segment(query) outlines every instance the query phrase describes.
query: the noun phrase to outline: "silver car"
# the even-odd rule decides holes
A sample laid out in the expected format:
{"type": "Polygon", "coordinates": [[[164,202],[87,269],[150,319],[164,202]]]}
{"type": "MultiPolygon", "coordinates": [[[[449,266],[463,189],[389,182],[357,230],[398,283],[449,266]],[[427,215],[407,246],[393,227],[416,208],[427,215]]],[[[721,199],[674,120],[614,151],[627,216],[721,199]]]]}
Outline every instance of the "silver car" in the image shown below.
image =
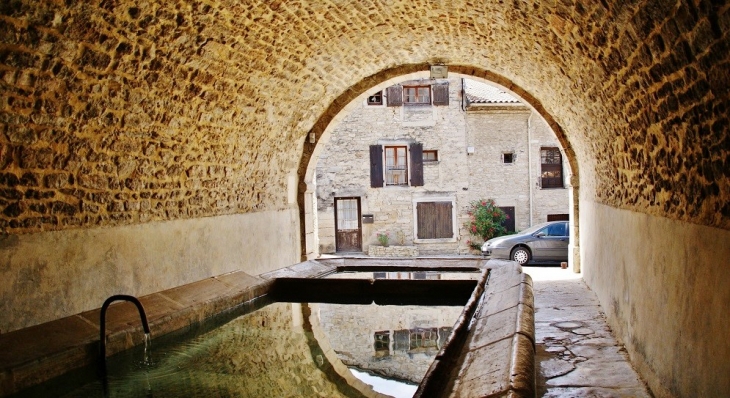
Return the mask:
{"type": "Polygon", "coordinates": [[[501,259],[510,259],[522,265],[530,261],[543,262],[563,262],[568,261],[569,227],[567,221],[554,221],[535,225],[517,234],[498,237],[484,242],[481,249],[483,255],[490,258],[501,259]]]}

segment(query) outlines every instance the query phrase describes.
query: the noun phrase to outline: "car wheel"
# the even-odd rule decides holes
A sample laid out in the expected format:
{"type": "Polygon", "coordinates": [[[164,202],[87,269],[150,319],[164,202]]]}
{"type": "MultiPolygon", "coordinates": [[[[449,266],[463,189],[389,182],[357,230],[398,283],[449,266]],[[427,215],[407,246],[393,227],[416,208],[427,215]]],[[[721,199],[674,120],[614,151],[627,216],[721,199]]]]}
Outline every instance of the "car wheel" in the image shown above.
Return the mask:
{"type": "Polygon", "coordinates": [[[511,259],[521,265],[523,265],[527,263],[530,259],[530,253],[528,249],[524,247],[518,247],[514,249],[513,250],[511,254],[511,259]]]}

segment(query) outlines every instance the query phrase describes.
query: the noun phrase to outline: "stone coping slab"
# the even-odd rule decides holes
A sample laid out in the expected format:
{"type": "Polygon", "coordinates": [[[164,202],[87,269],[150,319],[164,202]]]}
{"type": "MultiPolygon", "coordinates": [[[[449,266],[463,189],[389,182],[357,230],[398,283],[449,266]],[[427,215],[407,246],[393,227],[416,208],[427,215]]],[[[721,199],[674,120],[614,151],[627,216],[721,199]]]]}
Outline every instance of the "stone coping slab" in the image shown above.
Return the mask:
{"type": "Polygon", "coordinates": [[[534,397],[536,392],[534,300],[531,276],[522,273],[520,265],[509,261],[491,260],[486,263],[489,274],[489,280],[479,298],[474,315],[463,336],[452,336],[455,340],[459,340],[463,343],[457,354],[439,355],[427,372],[425,383],[442,387],[438,389],[419,388],[414,398],[427,397],[534,397]]]}

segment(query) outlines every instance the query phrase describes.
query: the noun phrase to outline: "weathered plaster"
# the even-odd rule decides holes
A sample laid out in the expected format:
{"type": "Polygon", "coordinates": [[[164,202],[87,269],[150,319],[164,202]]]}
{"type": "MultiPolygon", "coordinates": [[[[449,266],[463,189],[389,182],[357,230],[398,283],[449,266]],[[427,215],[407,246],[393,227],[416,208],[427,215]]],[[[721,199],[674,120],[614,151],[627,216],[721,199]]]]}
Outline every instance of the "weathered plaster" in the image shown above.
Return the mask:
{"type": "Polygon", "coordinates": [[[288,210],[151,223],[113,228],[98,228],[16,235],[0,238],[0,312],[4,314],[1,319],[0,329],[2,333],[71,315],[99,307],[108,296],[115,294],[145,295],[233,271],[240,270],[255,275],[297,263],[298,223],[296,210],[288,210]]]}
{"type": "Polygon", "coordinates": [[[725,396],[730,389],[730,348],[727,343],[727,332],[730,328],[730,290],[727,286],[730,276],[728,261],[730,257],[730,231],[614,208],[581,197],[581,259],[585,280],[596,293],[617,337],[628,349],[632,361],[657,397],[690,396],[716,397],[725,396]]]}

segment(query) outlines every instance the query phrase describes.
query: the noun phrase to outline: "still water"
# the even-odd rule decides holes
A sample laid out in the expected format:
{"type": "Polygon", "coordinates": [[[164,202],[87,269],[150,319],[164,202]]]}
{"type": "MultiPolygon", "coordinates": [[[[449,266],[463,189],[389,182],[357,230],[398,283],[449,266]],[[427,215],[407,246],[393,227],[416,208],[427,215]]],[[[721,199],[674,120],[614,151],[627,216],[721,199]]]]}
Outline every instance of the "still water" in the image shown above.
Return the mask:
{"type": "Polygon", "coordinates": [[[105,397],[354,397],[372,396],[373,390],[393,396],[410,396],[448,335],[462,308],[457,306],[440,306],[432,307],[324,304],[274,303],[258,300],[203,325],[153,340],[150,347],[133,349],[107,359],[107,382],[103,383],[95,374],[94,369],[84,369],[24,392],[18,396],[105,397]]]}

